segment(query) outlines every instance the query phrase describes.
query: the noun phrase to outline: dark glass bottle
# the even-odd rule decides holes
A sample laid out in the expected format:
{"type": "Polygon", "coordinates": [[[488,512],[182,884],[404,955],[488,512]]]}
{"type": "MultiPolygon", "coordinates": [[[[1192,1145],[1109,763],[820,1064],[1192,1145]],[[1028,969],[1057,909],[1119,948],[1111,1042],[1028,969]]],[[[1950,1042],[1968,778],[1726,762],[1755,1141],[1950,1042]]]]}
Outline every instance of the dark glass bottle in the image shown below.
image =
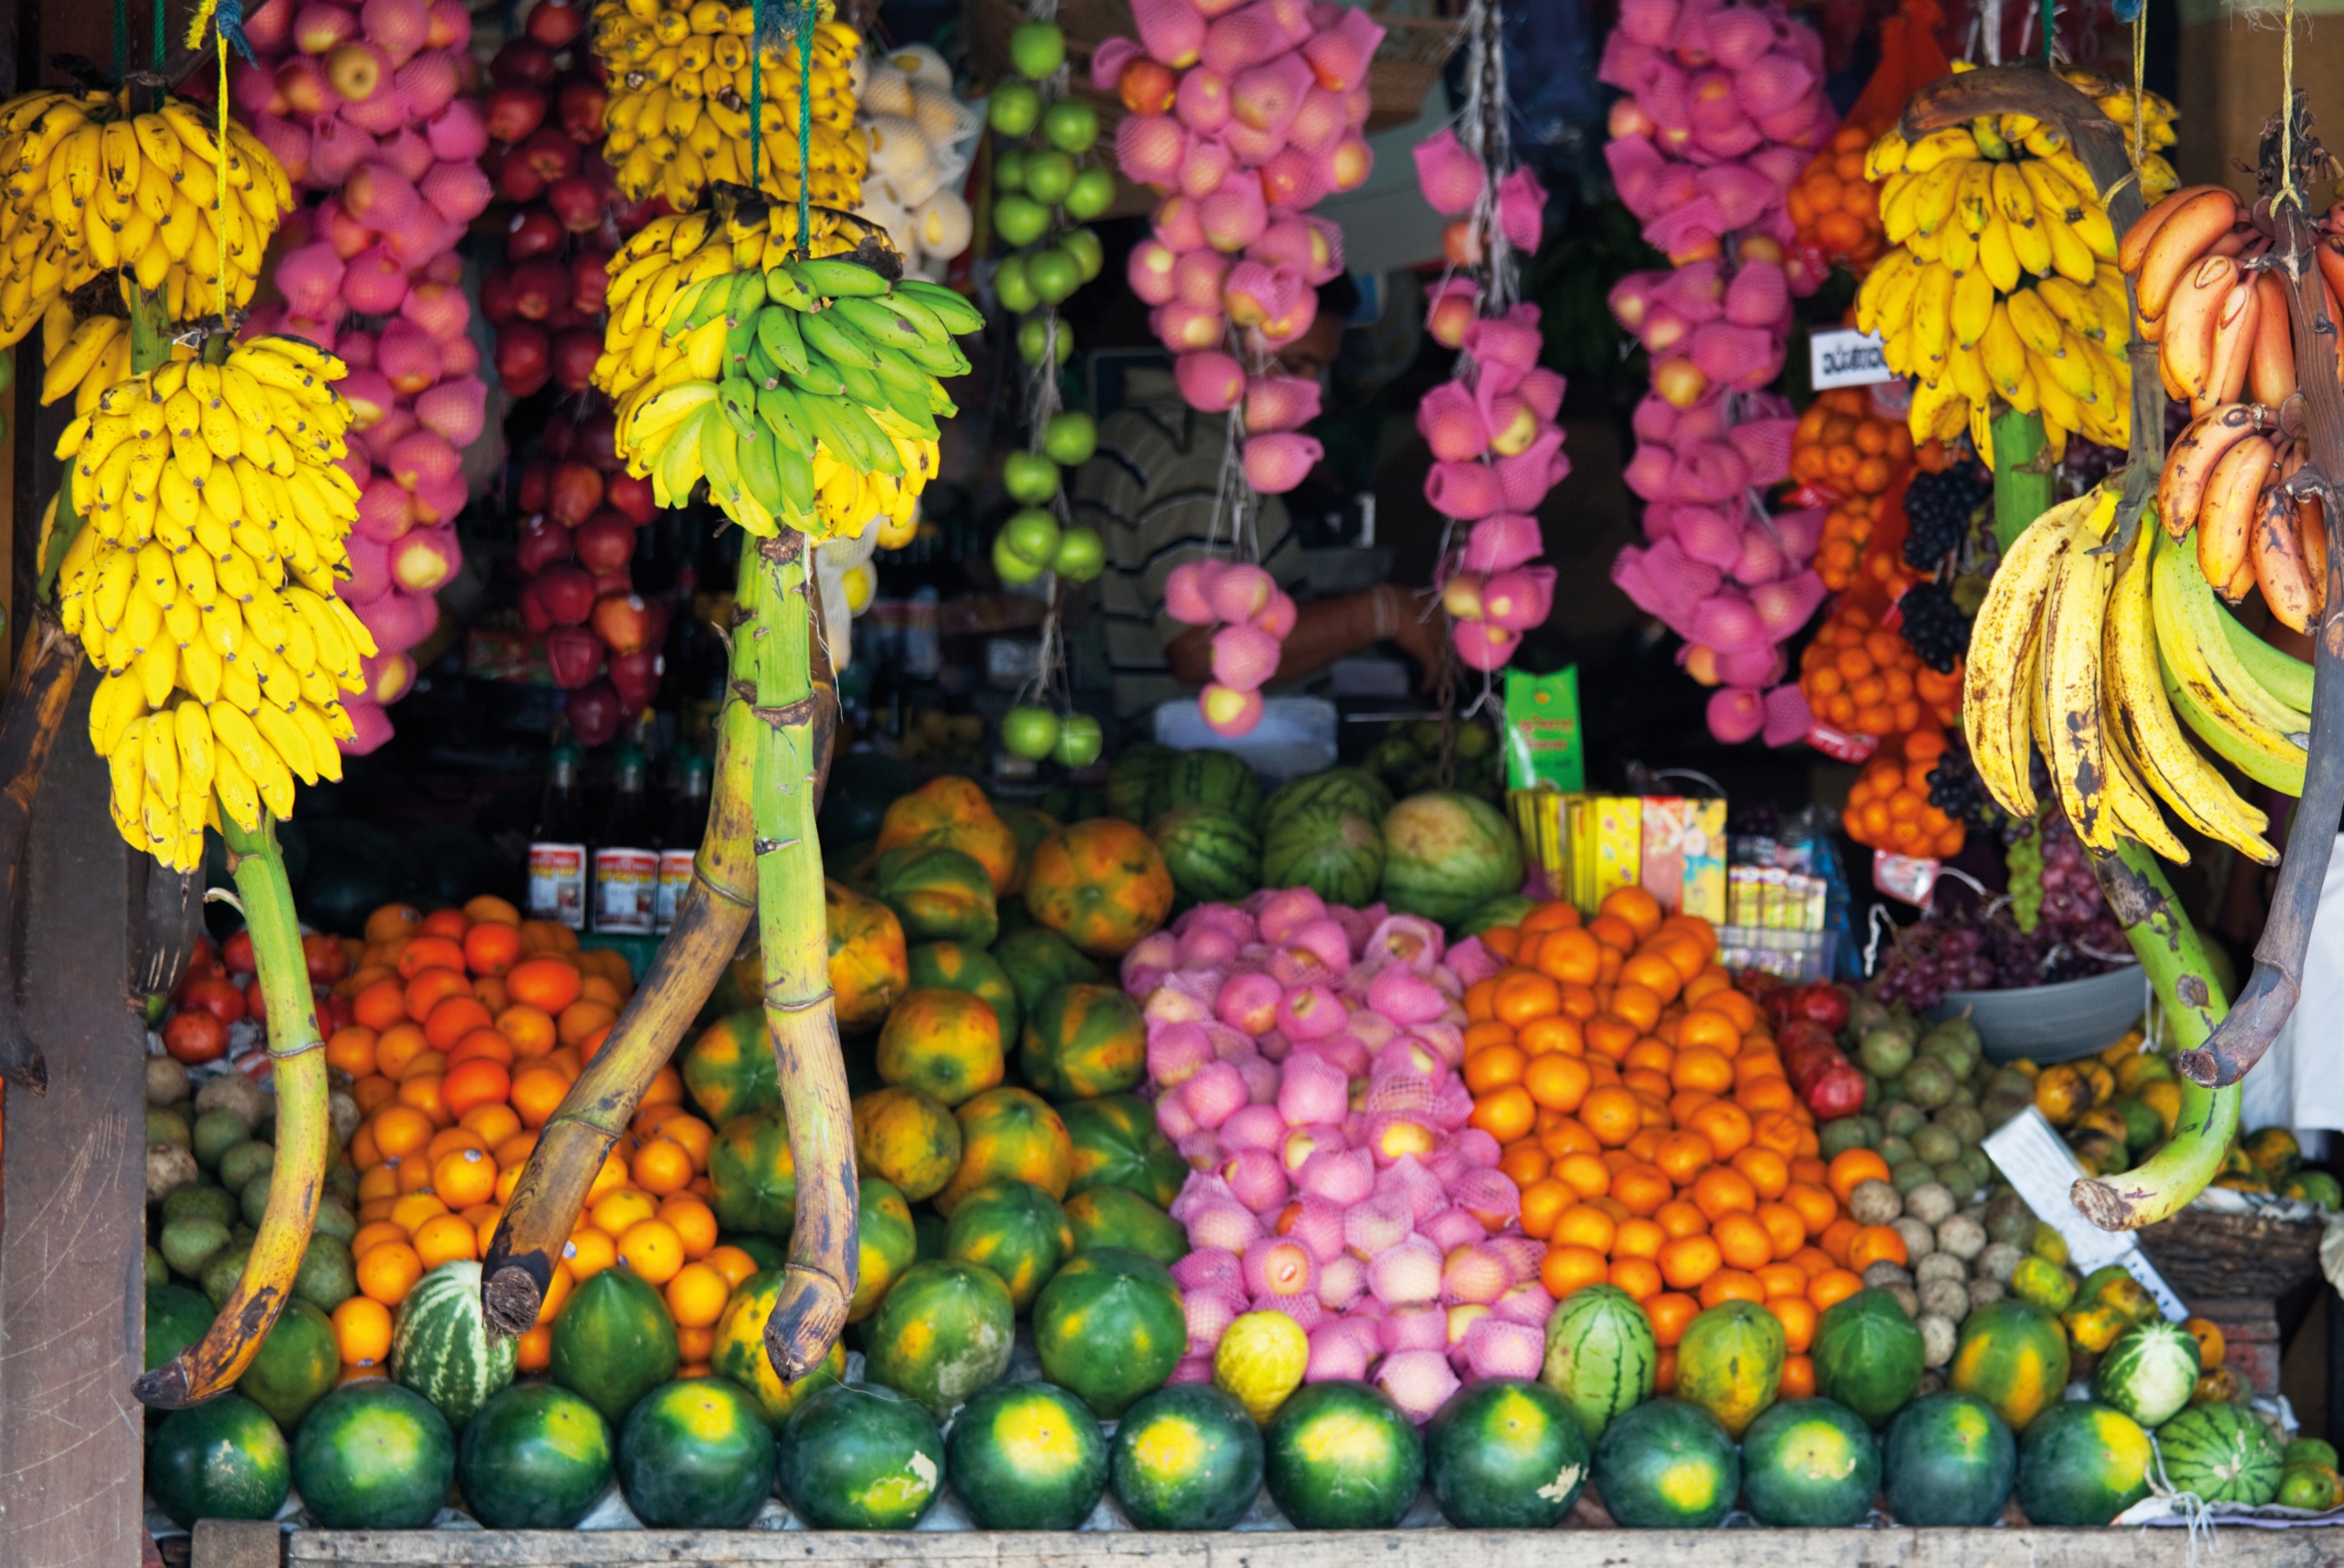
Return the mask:
{"type": "Polygon", "coordinates": [[[673,794],[662,838],[654,918],[655,931],[662,935],[673,926],[676,909],[692,878],[696,853],[706,830],[711,808],[711,764],[698,753],[686,753],[678,764],[673,794]]]}
{"type": "Polygon", "coordinates": [[[616,758],[613,796],[593,854],[593,920],[596,932],[621,935],[651,935],[653,929],[659,865],[659,847],[653,812],[646,784],[647,768],[642,750],[631,741],[621,744],[616,758]]]}
{"type": "Polygon", "coordinates": [[[553,748],[546,784],[528,854],[528,914],[530,918],[556,922],[577,931],[585,929],[590,867],[586,806],[581,777],[582,756],[576,745],[566,740],[553,748]]]}

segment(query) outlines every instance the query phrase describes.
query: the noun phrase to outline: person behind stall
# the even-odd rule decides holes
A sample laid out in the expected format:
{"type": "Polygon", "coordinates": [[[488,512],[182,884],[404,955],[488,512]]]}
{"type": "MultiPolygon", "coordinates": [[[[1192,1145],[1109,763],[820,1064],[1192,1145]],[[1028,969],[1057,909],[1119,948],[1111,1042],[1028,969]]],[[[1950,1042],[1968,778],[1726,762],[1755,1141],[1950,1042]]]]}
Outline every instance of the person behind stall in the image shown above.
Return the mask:
{"type": "MultiPolygon", "coordinates": [[[[1211,678],[1211,628],[1187,626],[1165,612],[1166,582],[1174,567],[1206,557],[1209,541],[1225,560],[1230,554],[1227,523],[1215,541],[1216,502],[1228,442],[1228,416],[1197,412],[1182,400],[1168,369],[1136,368],[1127,374],[1126,404],[1101,421],[1096,453],[1076,471],[1071,491],[1075,521],[1096,528],[1106,543],[1106,569],[1100,580],[1101,611],[1118,713],[1127,718],[1195,692],[1211,678]]],[[[1296,626],[1284,642],[1273,687],[1298,681],[1379,642],[1391,641],[1418,661],[1429,689],[1440,668],[1441,631],[1413,592],[1389,582],[1343,596],[1301,602],[1306,568],[1301,544],[1280,497],[1261,499],[1255,525],[1260,565],[1298,602],[1296,626]]],[[[1325,382],[1359,293],[1347,275],[1319,286],[1315,320],[1275,360],[1279,373],[1325,382]]]]}

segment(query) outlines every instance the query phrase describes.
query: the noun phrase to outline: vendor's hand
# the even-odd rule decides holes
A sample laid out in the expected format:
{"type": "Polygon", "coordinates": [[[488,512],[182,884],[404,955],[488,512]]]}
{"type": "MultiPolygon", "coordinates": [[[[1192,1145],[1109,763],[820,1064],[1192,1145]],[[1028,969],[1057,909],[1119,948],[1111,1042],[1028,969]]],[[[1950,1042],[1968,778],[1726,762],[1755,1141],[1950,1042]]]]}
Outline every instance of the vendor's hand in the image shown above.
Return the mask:
{"type": "Polygon", "coordinates": [[[1375,597],[1379,625],[1391,627],[1388,636],[1421,665],[1420,689],[1430,693],[1439,685],[1447,629],[1445,612],[1399,585],[1387,583],[1369,591],[1375,597]]]}

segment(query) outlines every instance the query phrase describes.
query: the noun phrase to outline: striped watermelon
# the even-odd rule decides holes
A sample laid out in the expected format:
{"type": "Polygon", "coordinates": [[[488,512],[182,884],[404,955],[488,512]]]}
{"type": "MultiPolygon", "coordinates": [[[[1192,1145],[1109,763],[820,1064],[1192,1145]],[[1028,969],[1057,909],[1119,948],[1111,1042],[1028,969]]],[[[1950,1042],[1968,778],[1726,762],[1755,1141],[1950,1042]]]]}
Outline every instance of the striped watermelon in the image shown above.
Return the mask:
{"type": "Polygon", "coordinates": [[[1345,814],[1361,815],[1379,823],[1395,802],[1391,791],[1379,779],[1357,768],[1338,767],[1292,779],[1274,792],[1263,804],[1257,824],[1266,835],[1291,815],[1319,808],[1332,808],[1345,814]]]}
{"type": "Polygon", "coordinates": [[[1182,805],[1201,804],[1223,809],[1250,826],[1258,818],[1263,798],[1260,784],[1250,765],[1234,753],[1213,747],[1178,753],[1157,778],[1150,798],[1151,817],[1182,805]]]}
{"type": "Polygon", "coordinates": [[[1305,806],[1289,812],[1265,832],[1261,867],[1261,884],[1273,889],[1307,885],[1329,903],[1360,907],[1373,901],[1383,870],[1386,851],[1381,832],[1374,819],[1340,805],[1305,806]]]}
{"type": "Polygon", "coordinates": [[[2156,1430],[2157,1449],[2173,1491],[2191,1492],[2208,1502],[2233,1502],[2259,1506],[2269,1502],[2277,1494],[2282,1472],[2282,1449],[2264,1422],[2244,1405],[2215,1403],[2185,1410],[2156,1430]]]}
{"type": "Polygon", "coordinates": [[[1597,1285],[1583,1288],[1558,1303],[1546,1326],[1546,1356],[1540,1379],[1571,1403],[1591,1443],[1622,1412],[1652,1396],[1659,1353],[1647,1316],[1634,1299],[1615,1286],[1597,1285]]]}
{"type": "Polygon", "coordinates": [[[2179,1325],[2158,1317],[2139,1323],[2119,1334],[2100,1359],[2093,1374],[2095,1395],[2146,1427],[2156,1428],[2169,1420],[2187,1404],[2200,1371],[2200,1357],[2196,1339],[2179,1325]]]}
{"type": "Polygon", "coordinates": [[[1379,890],[1391,909],[1444,922],[1459,920],[1498,895],[1519,890],[1524,875],[1521,841],[1513,823],[1489,803],[1463,793],[1433,791],[1414,795],[1395,806],[1383,822],[1387,855],[1379,890]]]}
{"type": "Polygon", "coordinates": [[[1248,823],[1227,810],[1207,804],[1193,804],[1172,807],[1155,819],[1148,831],[1163,857],[1179,897],[1189,903],[1237,902],[1256,888],[1261,865],[1261,843],[1248,823]]]}
{"type": "Polygon", "coordinates": [[[517,1340],[490,1334],[480,1308],[481,1268],[476,1261],[459,1259],[438,1266],[416,1285],[399,1310],[390,1352],[392,1378],[428,1399],[446,1417],[451,1428],[460,1429],[488,1399],[512,1381],[516,1369],[517,1340]]]}

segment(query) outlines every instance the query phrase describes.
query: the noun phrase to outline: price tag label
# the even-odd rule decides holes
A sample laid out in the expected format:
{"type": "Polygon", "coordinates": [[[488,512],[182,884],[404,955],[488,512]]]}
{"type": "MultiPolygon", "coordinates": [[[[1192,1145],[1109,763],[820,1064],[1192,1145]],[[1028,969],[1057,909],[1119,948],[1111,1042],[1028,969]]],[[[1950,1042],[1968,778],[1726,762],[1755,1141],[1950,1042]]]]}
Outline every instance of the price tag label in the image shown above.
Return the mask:
{"type": "Polygon", "coordinates": [[[1812,722],[1806,739],[1809,744],[1839,761],[1858,764],[1870,759],[1880,744],[1879,737],[1865,733],[1844,731],[1819,721],[1812,722]]]}
{"type": "Polygon", "coordinates": [[[1925,906],[1941,866],[1936,858],[1912,857],[1875,849],[1874,853],[1873,877],[1874,887],[1884,895],[1917,906],[1925,906]]]}
{"type": "Polygon", "coordinates": [[[1884,340],[1876,334],[1866,334],[1849,328],[1813,332],[1810,336],[1811,383],[1816,390],[1875,384],[1900,379],[1885,364],[1884,340]]]}
{"type": "Polygon", "coordinates": [[[2103,1232],[2073,1206],[2069,1189],[2086,1173],[2041,1111],[2030,1106],[1984,1140],[1982,1146],[1990,1159],[2036,1215],[2058,1232],[2067,1246],[2071,1266],[2082,1274],[2110,1263],[2121,1265],[2147,1290],[2169,1321],[2187,1317],[2187,1307],[2145,1257],[2131,1232],[2103,1232]]]}

